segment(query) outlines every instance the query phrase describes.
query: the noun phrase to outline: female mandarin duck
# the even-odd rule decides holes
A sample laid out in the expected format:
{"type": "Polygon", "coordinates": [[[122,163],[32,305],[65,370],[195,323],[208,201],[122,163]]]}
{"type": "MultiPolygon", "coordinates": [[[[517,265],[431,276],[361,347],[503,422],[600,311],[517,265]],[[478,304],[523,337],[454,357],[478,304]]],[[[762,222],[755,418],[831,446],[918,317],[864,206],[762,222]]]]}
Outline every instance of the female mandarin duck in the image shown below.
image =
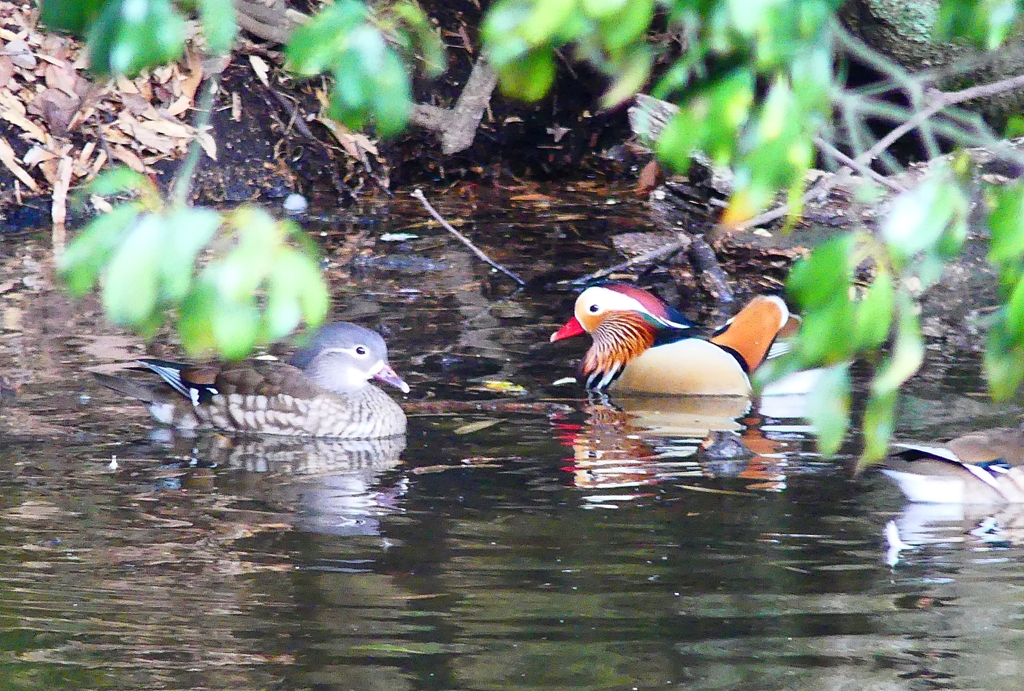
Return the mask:
{"type": "Polygon", "coordinates": [[[141,399],[159,422],[185,431],[207,427],[228,432],[354,439],[378,438],[404,434],[407,418],[399,405],[369,381],[372,377],[390,384],[408,394],[409,387],[388,364],[386,344],[376,332],[350,323],[334,323],[322,327],[307,347],[295,353],[289,363],[259,361],[226,367],[194,366],[146,358],[137,362],[161,377],[167,386],[153,387],[131,380],[96,373],[100,383],[114,390],[141,399]]]}
{"type": "Polygon", "coordinates": [[[942,444],[929,445],[915,444],[895,444],[900,450],[888,459],[882,472],[897,482],[904,495],[912,502],[981,504],[1024,503],[1024,430],[1017,428],[997,428],[970,433],[942,444]]]}
{"type": "Polygon", "coordinates": [[[577,299],[573,317],[550,338],[553,342],[589,333],[594,341],[581,366],[587,388],[649,394],[747,396],[751,394],[750,374],[767,358],[776,338],[790,321],[789,312],[781,297],[757,296],[707,340],[694,335],[694,325],[679,312],[645,290],[623,283],[609,282],[589,286],[577,299]]]}

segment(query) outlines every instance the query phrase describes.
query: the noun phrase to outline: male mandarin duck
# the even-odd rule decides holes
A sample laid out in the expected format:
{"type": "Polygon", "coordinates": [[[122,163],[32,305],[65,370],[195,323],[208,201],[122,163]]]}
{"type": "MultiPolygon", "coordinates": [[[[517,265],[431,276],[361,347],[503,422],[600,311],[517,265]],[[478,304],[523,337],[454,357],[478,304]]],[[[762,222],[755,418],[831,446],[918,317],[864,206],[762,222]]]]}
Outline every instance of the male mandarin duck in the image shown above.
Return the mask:
{"type": "Polygon", "coordinates": [[[997,428],[970,433],[942,444],[927,445],[902,443],[895,445],[899,450],[888,459],[882,472],[897,482],[904,495],[912,502],[935,503],[991,504],[1024,502],[1024,431],[1020,428],[997,428]]]}
{"type": "Polygon", "coordinates": [[[233,433],[367,439],[405,434],[406,417],[401,407],[380,389],[368,382],[372,378],[388,383],[408,394],[409,387],[388,364],[386,343],[376,332],[351,323],[332,323],[320,329],[307,347],[296,352],[288,363],[258,361],[219,368],[215,366],[195,366],[153,359],[140,359],[139,364],[157,374],[165,384],[154,387],[132,380],[95,373],[102,385],[141,400],[159,422],[185,431],[205,427],[233,433]]]}
{"type": "Polygon", "coordinates": [[[589,333],[594,340],[580,367],[589,389],[652,394],[689,395],[749,396],[751,392],[750,375],[768,356],[776,337],[789,326],[790,314],[783,300],[774,296],[757,296],[708,339],[698,337],[692,322],[648,291],[625,283],[608,282],[589,286],[577,299],[573,317],[550,337],[553,342],[589,333]]]}

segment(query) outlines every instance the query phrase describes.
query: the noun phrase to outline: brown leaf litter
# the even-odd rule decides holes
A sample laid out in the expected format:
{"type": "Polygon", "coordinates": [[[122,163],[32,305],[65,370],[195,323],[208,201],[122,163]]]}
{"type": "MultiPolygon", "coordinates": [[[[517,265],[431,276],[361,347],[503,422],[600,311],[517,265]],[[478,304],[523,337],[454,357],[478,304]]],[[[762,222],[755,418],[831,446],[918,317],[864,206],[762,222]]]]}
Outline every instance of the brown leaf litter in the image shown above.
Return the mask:
{"type": "Polygon", "coordinates": [[[155,163],[181,157],[197,132],[187,121],[204,74],[200,56],[190,48],[182,64],[173,64],[146,71],[134,79],[120,78],[97,82],[85,73],[86,61],[83,44],[71,37],[48,33],[40,27],[34,5],[0,0],[0,117],[8,126],[0,129],[0,163],[14,175],[13,195],[19,203],[23,197],[49,191],[55,192],[54,222],[63,221],[65,196],[70,185],[91,179],[111,161],[123,163],[143,174],[155,174],[155,163]]]}

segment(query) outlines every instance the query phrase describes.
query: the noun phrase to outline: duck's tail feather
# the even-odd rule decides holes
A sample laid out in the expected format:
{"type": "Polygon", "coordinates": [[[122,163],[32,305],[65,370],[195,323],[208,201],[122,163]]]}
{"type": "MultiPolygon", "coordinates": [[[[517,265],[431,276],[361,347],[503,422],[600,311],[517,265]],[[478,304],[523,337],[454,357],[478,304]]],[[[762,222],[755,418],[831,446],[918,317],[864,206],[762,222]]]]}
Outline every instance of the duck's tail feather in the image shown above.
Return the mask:
{"type": "Polygon", "coordinates": [[[118,392],[137,399],[147,404],[164,402],[167,398],[154,388],[133,380],[94,372],[93,376],[101,385],[118,392]]]}

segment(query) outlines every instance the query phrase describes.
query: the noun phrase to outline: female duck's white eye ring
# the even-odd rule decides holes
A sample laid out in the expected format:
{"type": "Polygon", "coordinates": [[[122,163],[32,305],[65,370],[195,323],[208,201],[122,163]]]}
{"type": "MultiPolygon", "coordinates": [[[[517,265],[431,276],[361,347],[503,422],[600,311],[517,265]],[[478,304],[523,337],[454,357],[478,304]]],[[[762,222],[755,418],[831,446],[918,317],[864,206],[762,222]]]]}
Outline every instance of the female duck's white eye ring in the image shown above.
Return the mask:
{"type": "Polygon", "coordinates": [[[359,356],[363,356],[367,355],[368,351],[366,347],[360,345],[355,347],[354,352],[359,356]]]}

